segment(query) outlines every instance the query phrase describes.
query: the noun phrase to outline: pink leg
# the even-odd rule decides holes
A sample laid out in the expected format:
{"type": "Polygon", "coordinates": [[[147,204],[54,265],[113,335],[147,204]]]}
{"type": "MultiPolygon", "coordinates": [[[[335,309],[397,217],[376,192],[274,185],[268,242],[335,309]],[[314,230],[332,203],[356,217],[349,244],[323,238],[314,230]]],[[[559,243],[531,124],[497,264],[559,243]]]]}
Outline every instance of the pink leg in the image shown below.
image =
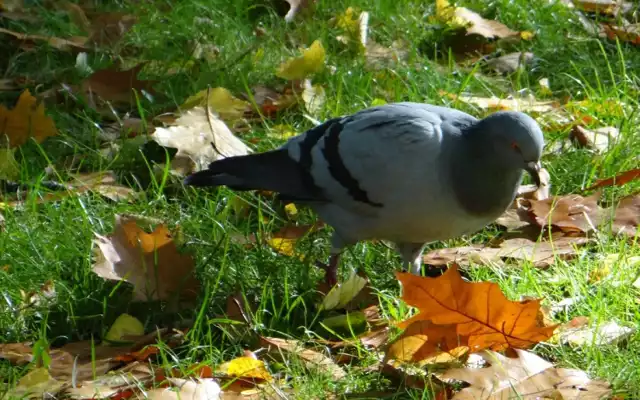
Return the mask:
{"type": "Polygon", "coordinates": [[[337,284],[337,274],[340,254],[331,254],[328,265],[317,261],[316,265],[324,270],[325,270],[325,275],[326,283],[331,287],[337,284]]]}

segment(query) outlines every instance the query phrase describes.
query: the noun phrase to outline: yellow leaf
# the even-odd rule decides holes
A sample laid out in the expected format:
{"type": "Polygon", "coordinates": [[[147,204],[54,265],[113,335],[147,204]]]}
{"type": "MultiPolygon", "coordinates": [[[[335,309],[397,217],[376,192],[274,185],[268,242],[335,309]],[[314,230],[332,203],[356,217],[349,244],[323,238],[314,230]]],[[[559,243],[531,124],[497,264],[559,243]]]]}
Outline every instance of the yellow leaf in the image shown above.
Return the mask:
{"type": "Polygon", "coordinates": [[[125,336],[133,335],[140,336],[144,334],[144,328],[142,323],[134,317],[125,313],[117,317],[117,318],[103,339],[114,342],[122,341],[125,336]]]}
{"type": "MultiPolygon", "coordinates": [[[[208,101],[209,105],[211,111],[219,115],[222,120],[235,120],[243,117],[246,110],[250,107],[249,103],[239,99],[232,95],[230,91],[222,87],[218,87],[210,90],[208,101]]],[[[188,98],[179,108],[185,110],[191,109],[199,106],[200,107],[206,108],[207,104],[207,92],[209,91],[205,89],[188,98]]]]}
{"type": "Polygon", "coordinates": [[[19,165],[15,159],[15,149],[7,148],[0,148],[0,179],[13,180],[17,179],[20,174],[20,169],[19,165]]]}
{"type": "Polygon", "coordinates": [[[286,205],[285,206],[284,208],[287,215],[290,219],[294,219],[297,217],[298,213],[298,211],[295,205],[296,204],[290,203],[286,205]]]}
{"type": "Polygon", "coordinates": [[[348,39],[354,41],[359,41],[360,22],[355,10],[351,7],[348,7],[343,14],[339,14],[336,18],[336,26],[341,29],[346,33],[348,39]]]}
{"type": "Polygon", "coordinates": [[[325,58],[325,51],[322,44],[318,39],[312,43],[310,48],[303,50],[302,56],[290,59],[280,65],[276,74],[279,77],[289,80],[294,80],[303,79],[322,70],[324,66],[325,58]]]}
{"type": "Polygon", "coordinates": [[[268,244],[275,250],[279,253],[292,257],[293,257],[295,253],[294,248],[295,250],[295,244],[297,241],[297,239],[281,238],[272,238],[268,239],[268,244]]]}
{"type": "Polygon", "coordinates": [[[535,35],[534,33],[527,31],[521,31],[520,34],[521,39],[526,40],[531,40],[535,35]]]}
{"type": "Polygon", "coordinates": [[[379,98],[375,98],[371,103],[371,107],[379,106],[387,104],[387,101],[383,99],[379,98]]]}
{"type": "Polygon", "coordinates": [[[456,11],[456,7],[451,5],[448,0],[436,0],[436,19],[441,22],[456,25],[465,26],[466,22],[455,15],[456,11]]]}
{"type": "Polygon", "coordinates": [[[286,140],[298,135],[298,133],[289,125],[280,124],[272,126],[268,135],[276,138],[286,140]]]}
{"type": "Polygon", "coordinates": [[[223,373],[229,376],[244,378],[254,378],[261,379],[272,382],[273,378],[267,370],[263,361],[253,358],[254,357],[242,356],[244,357],[239,357],[223,364],[219,367],[218,372],[223,373]]]}
{"type": "Polygon", "coordinates": [[[29,138],[33,137],[39,144],[48,137],[56,135],[57,131],[53,120],[44,114],[44,104],[36,105],[37,99],[30,94],[28,88],[20,96],[14,109],[9,110],[0,104],[0,139],[4,139],[5,134],[8,140],[9,147],[14,148],[26,143],[29,138]]]}
{"type": "Polygon", "coordinates": [[[9,392],[7,398],[21,398],[25,397],[34,398],[55,398],[56,393],[63,387],[64,383],[52,378],[46,368],[41,367],[31,371],[20,379],[14,389],[9,392]]]}

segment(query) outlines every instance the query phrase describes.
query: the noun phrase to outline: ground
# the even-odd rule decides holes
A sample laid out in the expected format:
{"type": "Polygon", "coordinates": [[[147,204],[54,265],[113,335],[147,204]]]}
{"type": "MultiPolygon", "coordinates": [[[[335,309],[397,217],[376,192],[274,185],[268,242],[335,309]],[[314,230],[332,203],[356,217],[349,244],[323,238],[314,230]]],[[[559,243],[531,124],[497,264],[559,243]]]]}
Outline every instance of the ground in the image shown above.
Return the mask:
{"type": "MultiPolygon", "coordinates": [[[[176,350],[177,358],[164,360],[170,366],[205,361],[214,365],[239,355],[247,343],[217,328],[209,321],[225,312],[226,297],[239,290],[257,309],[253,327],[264,335],[306,339],[321,329],[312,310],[317,299],[316,286],[323,273],[311,263],[328,255],[329,228],[301,240],[300,250],[311,255],[303,260],[278,254],[265,245],[248,248],[232,239],[240,234],[268,232],[284,224],[282,212],[252,193],[241,195],[253,205],[251,216],[238,218],[228,200],[232,192],[170,187],[150,177],[148,160],[164,162],[164,151],[153,145],[123,153],[109,164],[98,154],[97,125],[101,122],[99,114],[68,101],[46,107],[61,134],[38,145],[31,143],[20,147],[21,181],[39,181],[47,164],[60,163],[76,154],[85,155],[84,171],[115,170],[120,181],[139,186],[145,197],[133,203],[109,201],[97,195],[70,196],[57,202],[37,203],[38,189],[29,194],[23,209],[4,208],[4,231],[0,236],[0,265],[10,266],[0,274],[0,343],[44,340],[51,345],[102,336],[120,313],[135,315],[148,328],[174,323],[194,326],[187,345],[176,350]],[[173,228],[180,225],[185,248],[195,256],[197,275],[204,289],[195,308],[173,311],[151,304],[131,304],[128,297],[131,287],[102,280],[91,271],[94,233],[111,233],[115,214],[132,213],[158,218],[173,228]],[[21,297],[20,291],[37,291],[45,281],[55,282],[55,301],[17,313],[13,306],[21,297]]],[[[611,113],[605,105],[618,101],[637,111],[638,103],[640,52],[633,44],[589,37],[568,7],[549,1],[465,1],[463,5],[516,30],[534,32],[535,38],[516,44],[514,48],[533,52],[537,60],[533,66],[507,76],[495,76],[462,66],[438,51],[439,35],[429,28],[429,16],[434,14],[434,5],[423,1],[319,1],[311,16],[302,15],[289,23],[271,9],[247,0],[174,1],[169,13],[164,2],[117,1],[108,7],[138,15],[139,21],[122,42],[138,50],[120,57],[127,66],[146,59],[154,64],[142,77],[159,81],[154,88],[161,94],[155,103],[141,106],[149,116],[173,110],[196,91],[221,86],[238,95],[257,85],[275,86],[285,83],[273,73],[279,64],[319,38],[324,43],[329,67],[312,78],[324,87],[328,98],[317,118],[321,120],[353,112],[371,105],[375,100],[424,102],[455,107],[479,116],[483,112],[441,94],[469,92],[476,95],[505,97],[528,91],[537,97],[586,99],[583,112],[600,118],[601,124],[620,128],[620,139],[602,154],[570,147],[561,153],[546,152],[542,163],[550,171],[553,194],[576,193],[596,180],[639,166],[640,145],[637,113],[611,113]],[[349,7],[370,11],[370,38],[387,46],[400,37],[409,42],[409,59],[385,71],[373,71],[334,38],[340,33],[329,21],[349,7]],[[191,49],[196,42],[214,45],[220,51],[212,62],[193,62],[191,49]],[[554,94],[545,94],[538,81],[547,77],[554,94]],[[194,66],[171,74],[167,71],[189,63],[194,66]],[[265,34],[255,35],[258,26],[265,34]]],[[[628,327],[640,325],[639,291],[628,283],[636,279],[640,271],[620,262],[599,283],[590,278],[604,254],[640,255],[638,243],[602,233],[597,244],[570,261],[558,261],[544,271],[524,263],[508,269],[474,268],[466,272],[470,279],[496,281],[511,300],[527,296],[545,298],[550,304],[572,296],[581,299],[558,319],[564,322],[582,314],[602,323],[613,320],[628,327]]],[[[616,391],[631,398],[640,396],[640,332],[621,343],[603,346],[587,345],[576,348],[541,343],[533,350],[561,366],[584,369],[591,375],[611,382],[616,391]]],[[[6,77],[22,76],[44,90],[56,83],[80,82],[84,75],[74,68],[76,55],[41,46],[27,52],[0,42],[0,68],[6,77]]],[[[342,278],[354,267],[364,269],[380,297],[383,316],[396,319],[406,312],[397,298],[400,289],[392,271],[401,268],[398,255],[382,243],[360,243],[344,254],[342,278]]],[[[323,398],[326,393],[358,392],[385,386],[378,376],[350,370],[347,378],[336,383],[327,375],[308,373],[293,363],[290,367],[297,398],[323,398]]],[[[239,137],[257,144],[258,149],[272,148],[283,142],[265,134],[275,124],[289,124],[299,133],[314,125],[299,112],[290,112],[254,125],[239,137]]],[[[63,13],[43,8],[37,12],[45,19],[39,26],[0,20],[0,24],[16,31],[67,36],[80,33],[63,13]]],[[[435,248],[487,242],[497,231],[494,226],[474,235],[429,246],[435,248]]],[[[0,359],[0,375],[10,388],[26,371],[0,359]]],[[[88,65],[95,70],[113,65],[107,53],[89,53],[88,65]]],[[[604,198],[613,200],[640,188],[633,183],[621,188],[604,190],[604,198]]],[[[568,135],[567,129],[544,130],[548,148],[568,135]]],[[[428,394],[414,388],[395,392],[394,398],[430,398],[428,394]]],[[[12,107],[20,91],[0,92],[1,103],[12,107]]],[[[309,210],[300,210],[302,223],[316,220],[309,210]]]]}

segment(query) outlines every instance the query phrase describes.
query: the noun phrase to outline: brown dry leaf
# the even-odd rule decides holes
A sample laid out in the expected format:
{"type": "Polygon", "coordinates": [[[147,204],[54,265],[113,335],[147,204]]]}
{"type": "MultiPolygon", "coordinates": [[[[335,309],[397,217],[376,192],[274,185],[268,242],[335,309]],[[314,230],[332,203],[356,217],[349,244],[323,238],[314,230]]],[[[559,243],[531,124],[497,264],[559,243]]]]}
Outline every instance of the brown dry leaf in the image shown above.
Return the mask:
{"type": "Polygon", "coordinates": [[[554,368],[552,364],[544,360],[533,353],[516,349],[517,358],[509,358],[491,351],[485,351],[479,354],[491,366],[484,368],[463,368],[451,369],[437,376],[441,379],[451,379],[468,382],[470,386],[455,394],[451,400],[499,400],[515,398],[529,400],[548,398],[568,400],[595,400],[604,398],[611,394],[610,385],[603,381],[591,380],[585,372],[579,370],[554,368]]]}
{"type": "Polygon", "coordinates": [[[50,37],[39,35],[31,35],[15,32],[4,28],[0,28],[0,32],[11,36],[21,42],[21,48],[30,49],[34,47],[39,43],[45,43],[61,51],[70,51],[72,50],[81,52],[90,50],[86,47],[87,37],[70,37],[65,39],[56,37],[50,37]]]}
{"type": "Polygon", "coordinates": [[[231,132],[225,123],[203,107],[197,107],[186,111],[170,126],[166,128],[158,127],[152,135],[153,139],[162,146],[179,149],[175,157],[189,157],[194,163],[195,171],[206,169],[210,163],[221,158],[248,154],[252,151],[231,132]]]}
{"type": "Polygon", "coordinates": [[[640,23],[630,24],[619,26],[608,24],[601,24],[607,37],[612,40],[618,39],[623,42],[627,42],[636,45],[640,45],[640,23]]]}
{"type": "Polygon", "coordinates": [[[374,69],[383,69],[387,68],[391,65],[406,61],[409,55],[409,45],[403,40],[397,40],[393,41],[390,47],[383,46],[371,40],[369,40],[366,45],[365,50],[365,58],[367,67],[374,69]]]}
{"type": "Polygon", "coordinates": [[[114,171],[105,171],[103,172],[98,172],[72,175],[73,181],[68,185],[68,189],[75,192],[82,193],[87,191],[91,191],[99,194],[113,201],[132,201],[137,197],[138,193],[130,187],[126,187],[118,184],[114,171]]]}
{"type": "Polygon", "coordinates": [[[24,365],[30,363],[34,359],[33,355],[33,351],[32,347],[28,344],[24,343],[8,343],[6,344],[0,344],[0,359],[5,359],[15,365],[24,365]]]}
{"type": "Polygon", "coordinates": [[[534,60],[534,54],[529,52],[515,52],[491,59],[486,62],[488,67],[492,70],[498,73],[505,74],[513,73],[532,64],[534,60]]]}
{"type": "Polygon", "coordinates": [[[437,266],[443,266],[455,263],[462,266],[479,265],[502,265],[504,261],[530,262],[534,267],[545,268],[551,265],[558,259],[568,260],[578,255],[576,248],[591,242],[585,237],[560,237],[551,241],[543,241],[537,242],[524,237],[503,240],[498,247],[489,247],[482,245],[478,245],[454,248],[448,248],[431,251],[423,256],[423,262],[428,265],[437,266]]]}
{"type": "Polygon", "coordinates": [[[122,394],[126,391],[146,386],[152,382],[154,372],[146,365],[137,361],[122,368],[110,372],[109,374],[98,377],[94,380],[86,380],[78,383],[76,387],[69,387],[65,389],[65,395],[73,399],[78,399],[111,398],[118,394],[122,394]]]}
{"type": "Polygon", "coordinates": [[[284,356],[286,360],[293,356],[299,357],[304,361],[307,368],[314,369],[318,369],[323,372],[328,373],[333,379],[338,380],[342,379],[346,376],[346,372],[329,357],[314,350],[304,348],[299,341],[268,337],[261,337],[261,341],[263,346],[268,348],[268,354],[274,357],[284,356]]]}
{"type": "Polygon", "coordinates": [[[457,336],[468,337],[468,347],[474,352],[485,349],[526,348],[551,337],[555,328],[539,326],[537,318],[540,307],[540,300],[530,300],[521,302],[511,301],[506,298],[497,284],[488,282],[465,282],[458,271],[458,266],[454,265],[438,278],[427,278],[405,273],[395,273],[403,287],[402,299],[409,305],[420,309],[419,314],[401,323],[400,327],[406,327],[415,321],[426,320],[438,325],[456,324],[457,336]]]}
{"type": "Polygon", "coordinates": [[[133,15],[120,12],[110,12],[96,15],[91,18],[89,30],[90,35],[88,41],[99,47],[108,47],[117,44],[122,38],[133,26],[137,21],[137,17],[133,15]]]}
{"type": "Polygon", "coordinates": [[[56,398],[56,395],[64,388],[65,383],[57,380],[51,376],[46,368],[42,367],[30,371],[19,380],[14,388],[5,393],[7,397],[12,399],[31,398],[39,399],[46,398],[56,398]]]}
{"type": "Polygon", "coordinates": [[[124,280],[134,285],[134,301],[165,300],[180,291],[182,298],[192,299],[197,296],[199,288],[199,281],[193,276],[194,264],[193,258],[189,255],[179,253],[176,245],[168,229],[163,225],[158,226],[151,234],[144,232],[137,224],[135,219],[116,215],[114,231],[110,236],[103,236],[96,233],[96,260],[93,266],[93,270],[97,275],[110,280],[124,280]]]}
{"type": "Polygon", "coordinates": [[[603,127],[592,130],[587,129],[580,125],[575,125],[570,132],[569,139],[578,147],[583,147],[594,150],[598,152],[603,152],[609,149],[611,145],[615,143],[619,135],[619,130],[614,127],[603,127]]]}
{"type": "Polygon", "coordinates": [[[518,189],[517,193],[517,197],[520,198],[536,200],[544,200],[550,197],[551,182],[551,178],[549,172],[544,168],[540,168],[539,173],[539,177],[541,183],[539,187],[534,184],[526,185],[521,185],[518,189]]]}
{"type": "Polygon", "coordinates": [[[450,98],[455,101],[460,101],[477,107],[483,110],[499,111],[504,110],[511,110],[532,113],[547,113],[561,106],[558,102],[553,100],[547,101],[539,101],[531,96],[527,98],[517,98],[501,99],[494,96],[489,98],[464,95],[459,96],[455,94],[445,92],[441,92],[441,94],[450,98]]]}
{"type": "Polygon", "coordinates": [[[448,325],[436,325],[429,321],[419,320],[410,324],[405,330],[400,337],[389,346],[386,353],[386,358],[399,361],[418,362],[427,359],[433,358],[443,353],[447,353],[455,359],[469,351],[466,338],[458,336],[456,325],[452,324],[448,325]]]}
{"type": "Polygon", "coordinates": [[[602,211],[597,202],[600,196],[599,192],[587,197],[583,197],[579,195],[572,195],[553,197],[542,201],[530,200],[531,207],[530,212],[536,223],[541,226],[554,226],[566,232],[583,233],[589,232],[595,228],[600,224],[602,217],[602,211]]]}
{"type": "Polygon", "coordinates": [[[114,69],[108,69],[100,70],[95,72],[82,82],[81,86],[83,91],[87,94],[90,103],[95,109],[100,103],[100,101],[111,103],[116,107],[135,107],[136,103],[136,98],[134,94],[134,89],[138,92],[145,92],[150,95],[156,95],[152,86],[157,81],[145,80],[140,80],[136,77],[145,64],[140,64],[130,69],[122,71],[114,69]]]}
{"type": "Polygon", "coordinates": [[[600,346],[616,344],[629,338],[636,330],[636,328],[621,326],[614,321],[610,321],[601,325],[595,326],[590,326],[586,323],[576,327],[575,321],[570,327],[566,327],[556,334],[557,340],[562,344],[578,347],[589,346],[600,346]]]}
{"type": "Polygon", "coordinates": [[[28,88],[20,96],[14,108],[10,111],[0,103],[0,142],[6,145],[7,141],[10,148],[14,148],[22,145],[27,142],[29,138],[33,138],[39,144],[48,137],[56,135],[57,131],[53,120],[44,114],[44,103],[37,104],[36,98],[32,96],[28,88]]]}
{"type": "Polygon", "coordinates": [[[615,210],[612,222],[612,230],[617,234],[624,234],[634,239],[638,235],[640,223],[640,194],[635,194],[623,198],[618,204],[615,210]]]}
{"type": "Polygon", "coordinates": [[[599,180],[585,190],[591,190],[602,187],[613,186],[621,186],[632,181],[636,179],[640,179],[640,168],[634,169],[622,172],[613,177],[599,180]]]}
{"type": "Polygon", "coordinates": [[[616,15],[622,6],[623,1],[619,0],[572,0],[572,4],[574,5],[576,9],[587,12],[614,16],[612,15],[616,15]]]}

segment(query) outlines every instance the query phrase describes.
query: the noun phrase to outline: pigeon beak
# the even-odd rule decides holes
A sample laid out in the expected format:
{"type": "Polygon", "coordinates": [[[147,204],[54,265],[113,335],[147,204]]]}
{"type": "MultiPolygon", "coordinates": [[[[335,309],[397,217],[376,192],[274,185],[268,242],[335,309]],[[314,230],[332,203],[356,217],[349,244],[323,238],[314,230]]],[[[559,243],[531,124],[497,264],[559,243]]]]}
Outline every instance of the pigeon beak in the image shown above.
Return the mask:
{"type": "Polygon", "coordinates": [[[541,168],[541,166],[540,162],[536,161],[532,161],[527,163],[524,169],[530,174],[535,183],[539,189],[541,185],[541,181],[539,173],[541,168]]]}

